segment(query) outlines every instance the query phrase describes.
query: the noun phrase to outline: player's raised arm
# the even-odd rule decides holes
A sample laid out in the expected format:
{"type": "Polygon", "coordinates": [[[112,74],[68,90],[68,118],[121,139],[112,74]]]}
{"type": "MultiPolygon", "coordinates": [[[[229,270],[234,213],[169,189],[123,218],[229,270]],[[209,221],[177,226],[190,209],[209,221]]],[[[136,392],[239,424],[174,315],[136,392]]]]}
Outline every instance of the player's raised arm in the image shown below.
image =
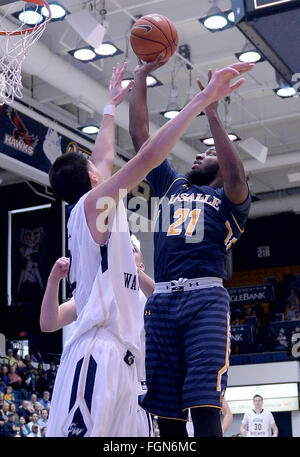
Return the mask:
{"type": "MultiPolygon", "coordinates": [[[[109,204],[108,198],[110,202],[115,204],[128,192],[142,181],[152,169],[160,165],[165,159],[198,114],[210,104],[229,95],[244,82],[244,77],[232,84],[232,80],[237,77],[253,68],[253,64],[249,63],[238,63],[220,70],[216,71],[206,88],[192,99],[176,117],[169,121],[150,137],[142,146],[139,154],[132,159],[108,180],[94,188],[89,194],[85,200],[85,212],[90,230],[93,237],[96,242],[101,244],[108,239],[107,227],[104,231],[104,225],[98,216],[106,209],[109,204]],[[123,195],[120,195],[120,189],[123,189],[123,195]]],[[[108,209],[108,215],[114,208],[112,207],[108,209]]]]}
{"type": "MultiPolygon", "coordinates": [[[[218,115],[218,101],[215,102],[207,106],[204,111],[207,116],[217,155],[221,173],[223,178],[224,188],[226,194],[230,201],[235,204],[239,204],[244,202],[248,195],[248,188],[243,164],[236,149],[230,140],[226,131],[218,115]]],[[[208,81],[210,81],[212,74],[211,70],[209,70],[208,81]]],[[[200,81],[198,80],[199,87],[203,90],[204,88],[200,81]]]]}
{"type": "Polygon", "coordinates": [[[59,285],[61,280],[67,275],[69,266],[69,259],[62,257],[56,261],[50,273],[42,303],[40,317],[40,327],[43,332],[53,332],[60,329],[77,319],[76,308],[74,298],[60,305],[58,304],[59,285]]]}
{"type": "Polygon", "coordinates": [[[161,54],[155,61],[148,63],[144,63],[138,58],[138,64],[134,71],[134,81],[135,83],[131,92],[130,98],[129,117],[129,131],[136,152],[138,152],[143,144],[149,137],[149,121],[147,103],[147,75],[159,67],[163,54],[161,54]]]}
{"type": "Polygon", "coordinates": [[[114,147],[114,117],[116,108],[125,98],[128,92],[135,82],[131,82],[126,88],[122,87],[121,83],[127,67],[126,61],[121,69],[119,62],[113,69],[109,87],[109,99],[103,111],[103,118],[100,129],[96,139],[92,153],[91,160],[98,170],[102,180],[105,180],[111,176],[112,169],[114,161],[114,156],[115,152],[114,147]]]}

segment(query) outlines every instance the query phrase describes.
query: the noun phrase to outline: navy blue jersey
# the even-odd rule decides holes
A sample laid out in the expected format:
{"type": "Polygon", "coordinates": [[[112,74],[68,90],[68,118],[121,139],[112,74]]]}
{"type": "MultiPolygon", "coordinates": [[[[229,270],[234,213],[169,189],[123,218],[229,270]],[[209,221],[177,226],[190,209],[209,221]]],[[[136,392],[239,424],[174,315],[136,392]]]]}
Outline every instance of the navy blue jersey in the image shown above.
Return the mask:
{"type": "Polygon", "coordinates": [[[227,257],[230,249],[243,232],[249,212],[251,200],[250,192],[245,202],[240,205],[233,205],[226,196],[223,187],[215,189],[209,186],[203,186],[191,185],[187,179],[172,168],[166,159],[161,165],[148,174],[147,179],[159,200],[159,213],[156,220],[154,238],[154,260],[155,282],[169,281],[181,277],[189,278],[206,277],[212,276],[227,279],[226,268],[227,257]]]}

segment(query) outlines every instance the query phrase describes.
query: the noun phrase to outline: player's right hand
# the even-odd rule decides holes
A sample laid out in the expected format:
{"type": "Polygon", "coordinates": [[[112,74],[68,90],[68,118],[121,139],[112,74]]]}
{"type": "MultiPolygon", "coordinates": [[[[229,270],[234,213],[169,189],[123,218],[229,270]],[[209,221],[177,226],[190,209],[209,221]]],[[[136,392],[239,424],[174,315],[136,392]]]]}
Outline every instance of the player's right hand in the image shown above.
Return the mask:
{"type": "Polygon", "coordinates": [[[69,259],[65,257],[62,257],[57,260],[56,261],[52,269],[50,274],[53,279],[60,280],[66,277],[68,273],[69,267],[69,259]]]}

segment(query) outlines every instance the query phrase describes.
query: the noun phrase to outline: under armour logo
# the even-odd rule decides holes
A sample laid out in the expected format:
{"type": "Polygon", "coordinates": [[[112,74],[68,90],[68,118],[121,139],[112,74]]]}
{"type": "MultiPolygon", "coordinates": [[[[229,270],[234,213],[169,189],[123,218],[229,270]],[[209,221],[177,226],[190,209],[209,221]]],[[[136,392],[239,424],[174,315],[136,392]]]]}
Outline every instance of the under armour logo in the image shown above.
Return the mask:
{"type": "Polygon", "coordinates": [[[151,313],[151,310],[145,310],[145,316],[149,315],[150,317],[151,313]]]}
{"type": "Polygon", "coordinates": [[[179,278],[179,280],[172,280],[171,283],[171,291],[174,292],[184,291],[184,286],[187,280],[187,278],[179,278]]]}

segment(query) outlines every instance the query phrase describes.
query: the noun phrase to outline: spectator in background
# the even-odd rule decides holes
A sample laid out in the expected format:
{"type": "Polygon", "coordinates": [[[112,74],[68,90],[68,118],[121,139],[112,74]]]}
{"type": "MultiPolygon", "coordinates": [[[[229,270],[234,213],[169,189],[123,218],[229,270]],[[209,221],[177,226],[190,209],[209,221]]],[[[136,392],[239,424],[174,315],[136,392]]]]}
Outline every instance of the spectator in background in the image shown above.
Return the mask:
{"type": "Polygon", "coordinates": [[[42,375],[44,371],[43,364],[44,363],[40,362],[38,364],[36,376],[36,381],[38,380],[41,375],[42,377],[42,375]]]}
{"type": "Polygon", "coordinates": [[[2,408],[4,401],[4,394],[1,390],[0,392],[0,410],[2,408]]]}
{"type": "Polygon", "coordinates": [[[41,416],[41,413],[43,408],[39,401],[38,401],[34,403],[34,413],[35,411],[38,415],[40,419],[41,416]]]}
{"type": "Polygon", "coordinates": [[[47,373],[44,369],[43,372],[38,378],[36,382],[36,391],[39,397],[42,397],[44,391],[49,391],[50,389],[49,381],[48,381],[47,377],[47,373]]]}
{"type": "Polygon", "coordinates": [[[48,422],[48,410],[46,409],[42,409],[41,414],[41,416],[38,421],[38,425],[40,426],[40,429],[43,427],[47,426],[48,422]]]}
{"type": "Polygon", "coordinates": [[[5,423],[2,429],[2,436],[5,437],[15,437],[15,436],[19,430],[18,424],[15,421],[15,416],[13,412],[8,412],[7,417],[8,415],[8,419],[5,423]]]}
{"type": "Polygon", "coordinates": [[[0,420],[5,421],[5,423],[8,419],[9,405],[9,403],[7,401],[4,401],[1,409],[0,410],[0,420]]]}
{"type": "Polygon", "coordinates": [[[28,425],[30,429],[31,430],[32,430],[32,426],[35,425],[38,427],[38,431],[40,434],[40,431],[38,423],[39,418],[38,414],[34,412],[31,416],[31,420],[32,419],[28,424],[28,425]]]}
{"type": "Polygon", "coordinates": [[[279,334],[277,338],[276,339],[277,343],[275,349],[276,350],[287,350],[288,348],[288,343],[287,339],[285,335],[285,331],[282,327],[279,332],[279,334]]]}
{"type": "Polygon", "coordinates": [[[49,393],[46,389],[43,393],[43,398],[40,399],[40,403],[44,409],[45,408],[48,412],[51,404],[50,397],[50,391],[49,393]]]}
{"type": "Polygon", "coordinates": [[[6,363],[9,367],[9,365],[13,365],[16,361],[13,356],[13,349],[9,349],[11,348],[7,349],[7,354],[5,358],[4,359],[5,365],[6,363]]]}
{"type": "Polygon", "coordinates": [[[19,422],[20,432],[21,437],[25,437],[29,435],[31,432],[30,428],[26,422],[26,420],[24,416],[20,416],[19,418],[19,422]]]}
{"type": "Polygon", "coordinates": [[[29,405],[29,401],[24,399],[21,405],[18,409],[18,412],[19,416],[24,416],[26,421],[27,424],[30,420],[31,415],[33,411],[31,409],[29,405]]]}
{"type": "Polygon", "coordinates": [[[23,398],[26,399],[27,397],[27,393],[22,379],[16,371],[16,366],[18,365],[11,365],[9,369],[8,376],[10,384],[14,390],[19,390],[22,394],[23,398]]]}
{"type": "Polygon", "coordinates": [[[31,395],[29,403],[29,406],[32,412],[36,411],[35,410],[34,406],[37,401],[38,401],[37,398],[37,394],[33,392],[31,395]]]}
{"type": "Polygon", "coordinates": [[[19,371],[23,372],[23,370],[25,367],[26,366],[22,359],[20,354],[17,351],[14,356],[16,360],[17,367],[17,371],[19,374],[19,371]]]}
{"type": "Polygon", "coordinates": [[[8,385],[5,390],[5,393],[4,398],[9,404],[15,401],[15,397],[13,393],[13,387],[10,385],[8,385]]]}
{"type": "Polygon", "coordinates": [[[41,428],[41,437],[46,437],[47,427],[45,426],[41,428]]]}
{"type": "Polygon", "coordinates": [[[298,310],[295,310],[294,316],[293,320],[299,320],[300,319],[300,315],[298,310]]]}
{"type": "Polygon", "coordinates": [[[31,432],[26,436],[29,437],[41,437],[41,436],[38,425],[37,424],[33,424],[31,427],[31,432]]]}
{"type": "Polygon", "coordinates": [[[42,406],[44,409],[49,410],[51,404],[50,399],[50,395],[49,391],[45,391],[44,390],[42,400],[41,398],[39,402],[42,406]]]}
{"type": "Polygon", "coordinates": [[[17,412],[16,404],[15,403],[11,403],[9,409],[9,411],[14,413],[14,419],[17,424],[19,421],[19,416],[17,412]]]}
{"type": "Polygon", "coordinates": [[[35,379],[36,373],[37,371],[36,370],[33,366],[31,362],[31,360],[26,360],[25,363],[26,366],[23,371],[24,384],[27,391],[29,392],[33,392],[35,389],[35,384],[36,380],[35,379]]]}
{"type": "Polygon", "coordinates": [[[49,383],[49,387],[52,392],[54,384],[54,383],[57,373],[57,371],[56,364],[53,362],[50,363],[50,367],[47,371],[47,379],[49,383]]]}
{"type": "Polygon", "coordinates": [[[8,375],[8,367],[7,365],[3,365],[1,368],[0,383],[1,387],[6,388],[6,386],[10,383],[8,375]]]}
{"type": "Polygon", "coordinates": [[[292,289],[291,287],[289,296],[287,298],[287,303],[289,307],[293,307],[294,306],[298,307],[298,310],[300,304],[298,295],[293,288],[292,289]]]}

